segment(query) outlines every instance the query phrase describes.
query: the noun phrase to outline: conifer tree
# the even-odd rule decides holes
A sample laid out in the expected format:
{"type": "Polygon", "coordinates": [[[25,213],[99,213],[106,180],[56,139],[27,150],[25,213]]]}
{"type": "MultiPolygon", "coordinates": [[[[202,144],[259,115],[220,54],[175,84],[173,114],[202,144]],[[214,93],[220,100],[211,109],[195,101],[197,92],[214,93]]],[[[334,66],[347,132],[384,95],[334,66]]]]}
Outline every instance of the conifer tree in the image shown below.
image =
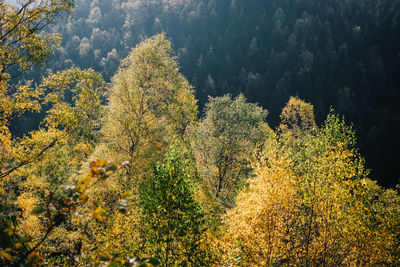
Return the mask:
{"type": "Polygon", "coordinates": [[[193,190],[193,178],[185,161],[175,143],[168,150],[163,161],[153,167],[153,175],[143,180],[140,189],[140,195],[141,227],[143,243],[143,250],[144,256],[152,256],[158,258],[163,266],[190,265],[199,265],[204,264],[200,245],[202,233],[205,229],[204,215],[200,206],[195,200],[193,190]]]}

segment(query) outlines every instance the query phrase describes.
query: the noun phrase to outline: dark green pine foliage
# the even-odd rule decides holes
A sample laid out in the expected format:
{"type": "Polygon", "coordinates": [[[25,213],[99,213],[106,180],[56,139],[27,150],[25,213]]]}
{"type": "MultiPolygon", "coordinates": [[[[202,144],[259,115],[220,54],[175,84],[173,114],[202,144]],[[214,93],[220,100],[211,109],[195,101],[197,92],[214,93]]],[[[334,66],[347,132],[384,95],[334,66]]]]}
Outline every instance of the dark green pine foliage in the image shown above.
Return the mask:
{"type": "MultiPolygon", "coordinates": [[[[72,19],[65,18],[47,31],[60,33],[64,41],[44,68],[54,72],[71,67],[90,68],[101,72],[107,82],[114,75],[121,59],[126,57],[134,46],[146,37],[165,32],[177,56],[182,73],[196,89],[196,95],[201,110],[210,95],[214,97],[229,93],[235,96],[242,92],[250,102],[255,102],[269,111],[268,122],[273,128],[280,124],[279,114],[290,96],[297,96],[315,105],[317,124],[322,123],[332,106],[349,121],[353,122],[360,145],[360,151],[366,158],[367,167],[372,170],[371,175],[384,186],[395,186],[398,182],[397,163],[399,159],[400,141],[400,106],[397,102],[400,98],[400,30],[400,0],[254,0],[187,0],[183,1],[111,0],[106,1],[90,0],[75,0],[76,8],[72,19]]],[[[21,134],[21,130],[39,124],[39,118],[25,116],[12,126],[12,134],[21,134]]],[[[33,76],[40,82],[41,68],[35,68],[33,76]]]]}
{"type": "Polygon", "coordinates": [[[171,146],[167,152],[163,161],[153,167],[153,176],[144,179],[139,190],[140,199],[142,235],[143,241],[142,257],[156,257],[160,262],[161,266],[169,266],[204,265],[204,256],[200,247],[202,234],[205,230],[204,223],[204,215],[201,208],[194,198],[192,179],[187,165],[183,160],[178,148],[176,144],[171,146]]]}

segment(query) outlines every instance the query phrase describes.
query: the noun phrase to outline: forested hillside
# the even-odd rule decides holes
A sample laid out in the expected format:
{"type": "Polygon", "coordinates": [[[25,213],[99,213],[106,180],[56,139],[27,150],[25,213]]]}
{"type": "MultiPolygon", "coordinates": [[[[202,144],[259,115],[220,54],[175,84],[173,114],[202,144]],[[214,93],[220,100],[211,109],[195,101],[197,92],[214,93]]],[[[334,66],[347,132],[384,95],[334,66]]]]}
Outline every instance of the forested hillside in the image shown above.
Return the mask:
{"type": "Polygon", "coordinates": [[[395,165],[378,165],[380,171],[388,170],[378,184],[363,157],[364,150],[383,161],[394,155],[384,153],[397,148],[390,136],[397,134],[396,112],[398,52],[397,2],[337,1],[268,1],[255,4],[239,1],[97,1],[49,0],[17,0],[0,3],[0,266],[333,266],[397,266],[400,261],[400,188],[386,188],[380,184],[394,185],[395,165]],[[360,146],[357,135],[363,138],[360,146]]]}
{"type": "Polygon", "coordinates": [[[394,167],[399,159],[397,152],[400,148],[399,136],[400,132],[399,86],[400,52],[400,1],[396,0],[301,0],[255,1],[233,0],[182,0],[158,1],[136,0],[83,1],[77,0],[73,18],[61,20],[52,30],[64,36],[62,45],[47,67],[54,71],[75,65],[84,68],[91,67],[102,73],[106,80],[113,76],[121,59],[125,57],[134,46],[145,38],[161,32],[166,33],[178,55],[182,72],[195,87],[197,98],[202,108],[209,95],[220,96],[226,93],[237,94],[242,91],[250,101],[258,103],[270,112],[268,120],[272,126],[278,126],[280,109],[293,94],[315,105],[317,122],[321,123],[332,106],[350,122],[354,123],[362,151],[373,176],[386,186],[395,186],[399,178],[394,167]]]}

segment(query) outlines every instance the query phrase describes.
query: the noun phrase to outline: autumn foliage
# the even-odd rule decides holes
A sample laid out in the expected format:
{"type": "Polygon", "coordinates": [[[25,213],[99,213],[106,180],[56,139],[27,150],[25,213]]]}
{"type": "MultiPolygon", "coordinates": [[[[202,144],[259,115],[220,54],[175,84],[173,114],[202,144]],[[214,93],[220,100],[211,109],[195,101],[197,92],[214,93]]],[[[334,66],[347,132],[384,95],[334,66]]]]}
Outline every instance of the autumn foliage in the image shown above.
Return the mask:
{"type": "Polygon", "coordinates": [[[51,49],[51,40],[38,35],[42,24],[53,22],[52,17],[71,8],[70,1],[25,1],[20,14],[4,2],[0,3],[1,12],[7,15],[0,20],[14,26],[7,42],[0,42],[0,100],[0,264],[6,266],[140,266],[206,266],[210,265],[261,266],[292,265],[310,266],[367,265],[398,265],[400,258],[400,197],[397,190],[383,188],[368,177],[369,173],[358,150],[354,130],[332,110],[322,125],[315,123],[313,105],[292,96],[282,111],[280,125],[274,130],[266,124],[267,111],[239,96],[210,97],[200,121],[193,88],[180,72],[176,57],[164,33],[142,41],[125,59],[109,85],[104,82],[101,75],[93,70],[69,69],[45,76],[40,83],[24,82],[14,83],[6,65],[17,64],[22,72],[34,64],[42,62],[51,49]],[[36,113],[42,117],[41,124],[19,135],[13,132],[13,123],[28,113],[36,113]],[[42,15],[30,16],[27,22],[21,15],[36,11],[42,15]],[[21,36],[20,47],[12,46],[14,36],[21,36]]]}
{"type": "Polygon", "coordinates": [[[226,232],[224,244],[228,256],[226,260],[245,266],[264,265],[366,265],[395,264],[398,260],[399,208],[400,198],[395,190],[383,190],[374,182],[367,178],[368,173],[363,166],[363,161],[355,148],[354,131],[332,112],[328,117],[324,125],[319,128],[308,127],[315,124],[312,119],[312,106],[292,97],[282,113],[283,122],[278,133],[270,136],[260,154],[259,160],[255,164],[257,177],[249,181],[249,188],[241,192],[236,200],[236,207],[227,213],[224,220],[226,232]],[[289,121],[292,127],[285,127],[289,121]],[[298,130],[303,128],[300,135],[298,130]]]}

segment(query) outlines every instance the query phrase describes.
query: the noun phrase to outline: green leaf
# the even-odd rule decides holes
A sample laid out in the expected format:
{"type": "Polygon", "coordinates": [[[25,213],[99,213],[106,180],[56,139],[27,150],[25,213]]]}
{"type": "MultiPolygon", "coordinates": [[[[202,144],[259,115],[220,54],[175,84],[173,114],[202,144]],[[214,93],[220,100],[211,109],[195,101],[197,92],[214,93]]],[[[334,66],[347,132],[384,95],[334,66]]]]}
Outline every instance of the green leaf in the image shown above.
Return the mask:
{"type": "Polygon", "coordinates": [[[44,206],[43,205],[39,205],[37,206],[32,210],[32,214],[37,215],[41,214],[44,210],[44,206]]]}
{"type": "Polygon", "coordinates": [[[99,258],[101,261],[108,261],[109,259],[109,257],[105,255],[100,255],[99,258]]]}

